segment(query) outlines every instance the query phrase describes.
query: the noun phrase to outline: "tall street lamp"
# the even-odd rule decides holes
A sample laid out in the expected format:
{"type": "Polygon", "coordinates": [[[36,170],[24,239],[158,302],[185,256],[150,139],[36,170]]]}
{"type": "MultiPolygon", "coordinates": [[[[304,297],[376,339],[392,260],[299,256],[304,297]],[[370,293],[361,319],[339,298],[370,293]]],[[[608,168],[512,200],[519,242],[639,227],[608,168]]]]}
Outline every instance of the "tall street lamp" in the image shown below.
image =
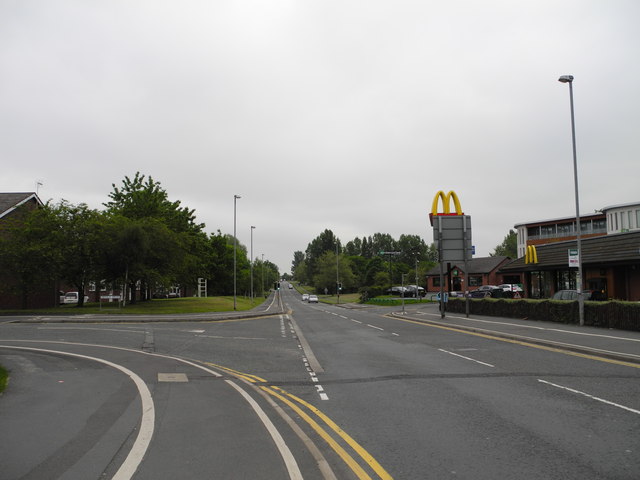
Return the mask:
{"type": "Polygon", "coordinates": [[[575,192],[576,220],[576,235],[578,255],[577,254],[578,264],[578,271],[576,281],[576,289],[578,294],[579,312],[579,322],[580,326],[584,326],[584,299],[582,293],[582,261],[581,238],[581,230],[579,204],[578,182],[577,159],[576,147],[575,124],[574,111],[573,90],[572,86],[574,78],[572,75],[562,75],[559,79],[560,82],[569,84],[571,121],[572,135],[573,157],[574,178],[575,192]]]}
{"type": "Polygon", "coordinates": [[[237,308],[236,300],[237,288],[237,278],[236,267],[237,263],[236,258],[237,243],[236,232],[236,205],[237,199],[242,198],[238,195],[234,195],[234,270],[233,274],[234,284],[234,310],[238,309],[237,308]]]}
{"type": "Polygon", "coordinates": [[[256,227],[255,226],[251,226],[251,243],[250,252],[251,250],[250,259],[250,266],[251,288],[250,286],[251,292],[251,300],[253,304],[254,298],[253,277],[253,231],[256,227]]]}

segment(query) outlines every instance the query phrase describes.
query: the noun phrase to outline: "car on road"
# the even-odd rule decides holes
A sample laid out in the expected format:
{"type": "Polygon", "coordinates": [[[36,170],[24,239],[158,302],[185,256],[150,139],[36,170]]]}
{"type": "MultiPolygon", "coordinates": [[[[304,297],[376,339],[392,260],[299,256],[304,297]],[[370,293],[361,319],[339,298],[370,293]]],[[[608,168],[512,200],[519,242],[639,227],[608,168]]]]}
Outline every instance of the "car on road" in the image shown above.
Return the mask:
{"type": "Polygon", "coordinates": [[[303,294],[302,295],[302,301],[308,301],[309,299],[309,294],[305,294],[307,293],[303,294]]]}
{"type": "Polygon", "coordinates": [[[308,296],[308,302],[311,303],[318,303],[319,300],[318,299],[317,295],[313,295],[313,294],[308,296]]]}

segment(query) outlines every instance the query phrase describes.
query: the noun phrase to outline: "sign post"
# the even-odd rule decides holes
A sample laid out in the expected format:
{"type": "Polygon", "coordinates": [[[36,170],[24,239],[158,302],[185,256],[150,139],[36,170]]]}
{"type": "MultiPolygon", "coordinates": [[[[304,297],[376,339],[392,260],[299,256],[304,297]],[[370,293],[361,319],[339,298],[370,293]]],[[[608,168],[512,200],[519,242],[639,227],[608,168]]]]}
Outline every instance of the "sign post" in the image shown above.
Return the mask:
{"type": "Polygon", "coordinates": [[[469,215],[465,215],[462,211],[458,197],[454,191],[450,191],[445,195],[443,191],[439,191],[434,198],[430,220],[433,227],[433,237],[438,251],[440,266],[440,306],[441,318],[445,317],[444,286],[444,262],[463,263],[465,272],[464,279],[465,284],[463,290],[466,300],[466,316],[469,317],[468,274],[468,260],[471,256],[473,248],[471,230],[471,220],[469,215]],[[443,212],[438,214],[438,205],[441,198],[443,205],[443,212]],[[455,213],[451,213],[451,199],[454,203],[455,213]]]}

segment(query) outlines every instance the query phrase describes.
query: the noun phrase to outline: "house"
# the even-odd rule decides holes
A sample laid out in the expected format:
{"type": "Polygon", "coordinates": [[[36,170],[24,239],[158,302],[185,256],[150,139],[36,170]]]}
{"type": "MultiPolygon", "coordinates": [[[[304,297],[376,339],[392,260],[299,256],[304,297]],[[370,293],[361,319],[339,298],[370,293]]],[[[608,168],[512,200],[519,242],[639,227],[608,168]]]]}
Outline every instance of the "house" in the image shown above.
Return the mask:
{"type": "MultiPolygon", "coordinates": [[[[510,262],[510,257],[502,256],[494,256],[492,257],[485,257],[473,258],[467,261],[468,275],[468,288],[464,286],[465,278],[464,263],[458,264],[448,264],[448,268],[445,266],[444,270],[446,291],[463,291],[467,290],[472,291],[483,285],[496,285],[504,283],[516,283],[509,274],[505,277],[499,273],[500,268],[510,262]]],[[[426,282],[427,286],[426,291],[440,291],[440,266],[438,265],[426,273],[426,282]]]]}
{"type": "MultiPolygon", "coordinates": [[[[30,285],[26,289],[21,287],[16,271],[9,271],[5,268],[0,269],[0,308],[7,309],[34,308],[40,308],[53,307],[59,303],[59,290],[54,282],[47,282],[46,284],[30,285]]],[[[18,193],[0,193],[0,235],[3,235],[3,229],[5,230],[10,223],[20,222],[25,214],[44,205],[35,192],[20,192],[18,193]]]]}

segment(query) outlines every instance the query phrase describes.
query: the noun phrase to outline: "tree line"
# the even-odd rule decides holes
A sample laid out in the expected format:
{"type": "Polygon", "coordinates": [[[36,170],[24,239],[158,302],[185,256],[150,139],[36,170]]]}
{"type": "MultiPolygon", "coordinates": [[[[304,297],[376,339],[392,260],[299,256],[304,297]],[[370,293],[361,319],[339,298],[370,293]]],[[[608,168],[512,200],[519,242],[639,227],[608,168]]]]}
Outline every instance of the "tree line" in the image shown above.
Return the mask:
{"type": "Polygon", "coordinates": [[[376,233],[371,236],[361,238],[357,237],[343,245],[331,230],[327,229],[309,243],[305,251],[295,251],[292,263],[292,271],[294,279],[315,288],[317,292],[337,293],[339,285],[342,289],[341,293],[366,292],[370,295],[376,295],[394,285],[424,283],[425,273],[437,263],[437,251],[434,244],[427,245],[418,235],[402,235],[396,240],[390,234],[376,233]]]}
{"type": "MultiPolygon", "coordinates": [[[[180,201],[171,201],[159,182],[138,172],[134,178],[125,177],[120,188],[114,184],[103,210],[91,209],[85,204],[74,205],[64,200],[54,203],[50,201],[40,208],[14,216],[13,220],[5,220],[0,237],[0,269],[6,273],[11,272],[13,292],[25,296],[45,283],[60,281],[84,293],[90,283],[105,284],[116,290],[124,289],[130,302],[149,299],[154,292],[174,286],[195,287],[198,277],[207,279],[207,295],[233,295],[234,240],[232,235],[217,233],[206,235],[203,224],[197,222],[194,211],[182,206],[180,201]]],[[[254,292],[261,296],[279,277],[278,267],[270,261],[248,259],[246,247],[237,241],[236,257],[237,291],[248,295],[250,291],[250,275],[252,263],[254,272],[254,292]]],[[[80,294],[80,307],[84,299],[80,294]]]]}
{"type": "MultiPolygon", "coordinates": [[[[370,296],[379,295],[393,285],[424,284],[426,273],[438,263],[438,253],[434,243],[426,244],[422,238],[417,235],[402,235],[396,240],[390,234],[376,233],[371,236],[361,238],[357,237],[343,245],[331,230],[327,229],[309,243],[305,251],[295,251],[292,263],[292,271],[294,279],[315,288],[317,292],[337,293],[339,283],[343,292],[360,292],[370,296]]],[[[490,256],[502,255],[517,259],[516,231],[510,230],[501,244],[497,245],[490,256]]]]}

